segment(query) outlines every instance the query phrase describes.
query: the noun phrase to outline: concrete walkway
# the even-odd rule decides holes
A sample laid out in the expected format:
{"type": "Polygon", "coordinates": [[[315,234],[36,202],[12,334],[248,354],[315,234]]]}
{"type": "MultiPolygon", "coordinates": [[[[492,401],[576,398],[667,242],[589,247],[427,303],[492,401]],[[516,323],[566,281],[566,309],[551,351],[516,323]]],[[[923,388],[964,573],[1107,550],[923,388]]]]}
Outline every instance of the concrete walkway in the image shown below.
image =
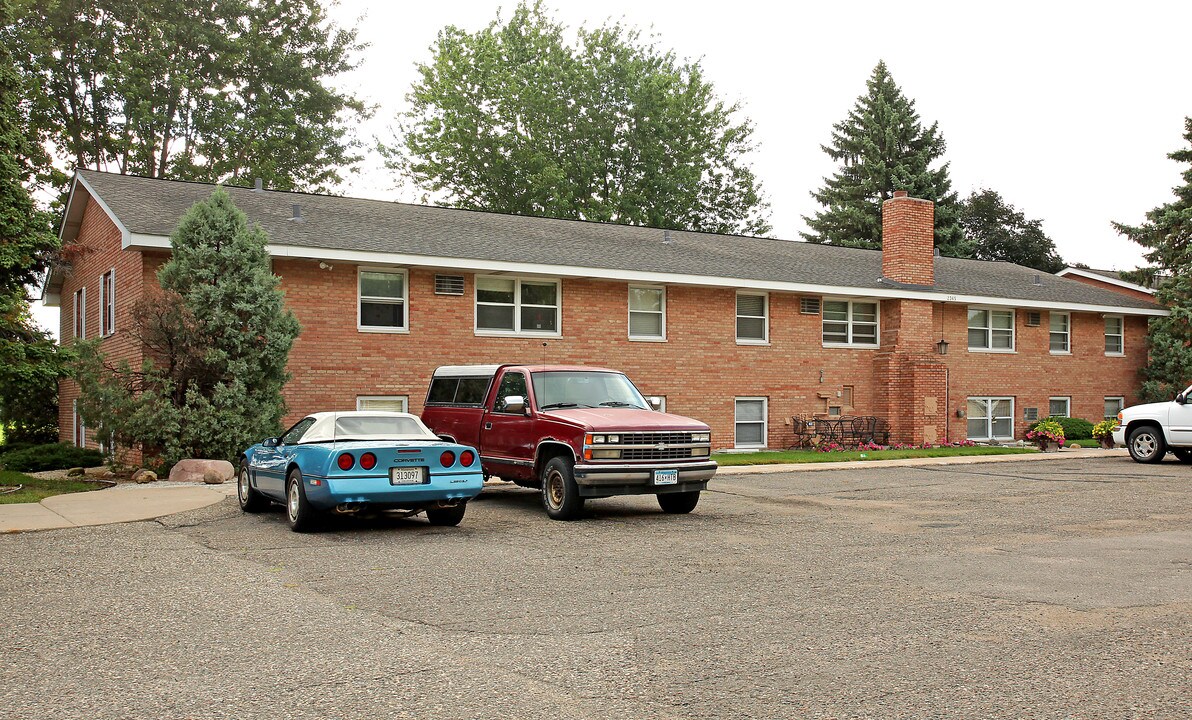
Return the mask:
{"type": "MultiPolygon", "coordinates": [[[[146,485],[123,484],[109,489],[52,496],[37,503],[0,505],[0,533],[34,531],[147,520],[209,506],[236,494],[235,482],[212,486],[179,485],[160,482],[146,485]]],[[[1031,462],[1085,458],[1128,457],[1126,450],[1080,449],[1049,453],[859,461],[723,467],[717,473],[722,475],[765,474],[893,467],[1015,462],[1031,462]]]]}
{"type": "Polygon", "coordinates": [[[124,484],[108,489],[51,496],[38,503],[0,504],[0,533],[6,533],[65,528],[146,520],[205,507],[235,495],[235,483],[231,482],[214,486],[170,485],[163,482],[152,484],[124,484]]]}

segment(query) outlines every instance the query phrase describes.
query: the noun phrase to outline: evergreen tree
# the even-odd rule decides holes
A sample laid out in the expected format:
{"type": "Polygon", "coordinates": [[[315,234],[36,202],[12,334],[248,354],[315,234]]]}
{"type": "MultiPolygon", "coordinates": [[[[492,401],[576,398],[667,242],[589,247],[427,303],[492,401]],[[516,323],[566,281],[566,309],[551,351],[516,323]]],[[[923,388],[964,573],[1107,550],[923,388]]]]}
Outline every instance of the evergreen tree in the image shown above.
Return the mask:
{"type": "Polygon", "coordinates": [[[770,227],[760,185],[743,157],[752,149],[752,122],[738,118],[740,105],[719,100],[698,63],[682,61],[618,23],[576,31],[577,42],[537,4],[520,3],[506,23],[499,19],[474,34],[452,26],[439,32],[430,62],[419,66],[421,77],[409,94],[412,109],[402,117],[402,135],[392,147],[381,146],[390,166],[454,207],[509,213],[723,233],[767,234],[770,227]]]}
{"type": "Polygon", "coordinates": [[[943,254],[956,257],[970,257],[971,251],[959,224],[959,205],[948,174],[948,163],[931,167],[945,152],[945,142],[935,123],[924,130],[913,100],[906,97],[890,75],[884,62],[879,62],[867,83],[867,93],[859,97],[846,119],[834,125],[831,146],[820,146],[841,168],[811,195],[824,207],[813,217],[804,217],[812,232],[802,234],[810,242],[876,249],[881,247],[881,209],[883,201],[892,197],[894,190],[905,190],[913,197],[931,200],[935,203],[935,242],[943,254]]]}
{"type": "Polygon", "coordinates": [[[960,222],[967,239],[972,245],[973,258],[984,260],[997,260],[1015,263],[1050,273],[1057,272],[1065,267],[1053,242],[1043,230],[1040,219],[1027,220],[1024,214],[1008,203],[996,191],[984,189],[972,193],[961,205],[960,222]]]}
{"type": "Polygon", "coordinates": [[[8,441],[48,442],[56,439],[57,413],[57,382],[61,369],[53,338],[36,325],[29,311],[28,288],[41,279],[57,246],[57,239],[51,231],[50,215],[37,206],[30,194],[38,173],[48,167],[48,159],[28,129],[26,108],[29,93],[15,67],[10,50],[14,47],[9,2],[0,0],[0,421],[8,441]]]}
{"type": "Polygon", "coordinates": [[[1173,160],[1191,165],[1182,174],[1184,184],[1174,189],[1176,198],[1149,211],[1143,224],[1136,226],[1113,223],[1118,232],[1147,249],[1144,255],[1150,265],[1133,275],[1130,279],[1148,285],[1160,274],[1164,276],[1155,291],[1155,300],[1171,311],[1168,317],[1154,318],[1150,321],[1148,336],[1149,360],[1143,371],[1143,381],[1140,394],[1144,401],[1169,400],[1192,381],[1192,116],[1185,119],[1184,138],[1190,145],[1167,155],[1173,160]]]}
{"type": "Polygon", "coordinates": [[[162,294],[141,301],[134,312],[134,336],[145,344],[149,354],[140,370],[107,362],[95,342],[80,344],[80,360],[75,366],[83,395],[79,408],[86,422],[118,446],[129,447],[134,441],[159,454],[159,465],[168,467],[181,458],[194,457],[234,460],[238,452],[262,438],[278,434],[285,407],[280,391],[289,377],[286,368],[288,353],[299,331],[298,322],[285,307],[278,279],[271,272],[264,231],[249,223],[224,190],[218,188],[209,199],[190,208],[171,237],[172,257],[157,271],[162,294]]]}

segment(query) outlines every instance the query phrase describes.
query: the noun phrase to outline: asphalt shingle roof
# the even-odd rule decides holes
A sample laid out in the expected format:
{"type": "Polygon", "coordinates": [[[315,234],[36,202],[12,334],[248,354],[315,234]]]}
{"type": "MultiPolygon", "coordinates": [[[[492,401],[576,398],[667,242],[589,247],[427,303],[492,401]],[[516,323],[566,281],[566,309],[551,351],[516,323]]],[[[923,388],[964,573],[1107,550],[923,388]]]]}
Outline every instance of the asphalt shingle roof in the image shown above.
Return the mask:
{"type": "MultiPolygon", "coordinates": [[[[881,252],[763,238],[671,231],[669,244],[660,229],[481,212],[353,198],[226,187],[235,204],[268,233],[271,244],[335,250],[396,253],[422,256],[540,264],[552,266],[676,274],[864,289],[897,288],[881,278],[881,252]],[[293,204],[301,205],[302,222],[291,221],[293,204]]],[[[935,257],[935,285],[930,292],[1018,300],[1154,309],[1155,304],[1011,263],[935,257]]],[[[131,233],[168,237],[190,205],[211,195],[213,185],[154,179],[83,170],[79,173],[131,233]]]]}

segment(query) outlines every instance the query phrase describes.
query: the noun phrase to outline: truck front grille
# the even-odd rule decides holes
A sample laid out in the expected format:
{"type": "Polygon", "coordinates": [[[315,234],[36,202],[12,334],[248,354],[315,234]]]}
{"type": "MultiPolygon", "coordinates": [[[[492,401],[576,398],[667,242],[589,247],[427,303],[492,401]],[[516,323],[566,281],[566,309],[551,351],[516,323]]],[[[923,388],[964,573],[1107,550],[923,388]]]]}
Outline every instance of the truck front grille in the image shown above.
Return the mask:
{"type": "Polygon", "coordinates": [[[661,460],[692,459],[692,450],[688,447],[658,449],[654,447],[636,447],[622,449],[622,460],[661,460]]]}
{"type": "Polygon", "coordinates": [[[649,445],[668,444],[691,443],[692,433],[684,432],[645,432],[641,433],[622,433],[620,437],[620,445],[649,445]]]}

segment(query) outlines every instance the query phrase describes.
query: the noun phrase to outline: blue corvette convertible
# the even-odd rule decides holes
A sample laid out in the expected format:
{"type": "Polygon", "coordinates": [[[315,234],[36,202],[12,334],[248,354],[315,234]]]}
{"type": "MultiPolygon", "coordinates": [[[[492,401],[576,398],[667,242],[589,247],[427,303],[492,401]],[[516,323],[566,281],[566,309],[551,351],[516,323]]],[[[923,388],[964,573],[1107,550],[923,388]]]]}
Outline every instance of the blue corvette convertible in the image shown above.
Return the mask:
{"type": "Polygon", "coordinates": [[[394,412],[359,411],[317,413],[307,416],[278,438],[269,438],[243,452],[238,469],[238,499],[243,512],[261,512],[275,502],[285,505],[289,524],[295,532],[315,530],[321,515],[330,512],[351,514],[366,510],[403,511],[408,515],[424,512],[432,525],[457,525],[463,519],[467,501],[481,492],[484,480],[479,459],[472,448],[441,440],[414,415],[394,412]]]}

